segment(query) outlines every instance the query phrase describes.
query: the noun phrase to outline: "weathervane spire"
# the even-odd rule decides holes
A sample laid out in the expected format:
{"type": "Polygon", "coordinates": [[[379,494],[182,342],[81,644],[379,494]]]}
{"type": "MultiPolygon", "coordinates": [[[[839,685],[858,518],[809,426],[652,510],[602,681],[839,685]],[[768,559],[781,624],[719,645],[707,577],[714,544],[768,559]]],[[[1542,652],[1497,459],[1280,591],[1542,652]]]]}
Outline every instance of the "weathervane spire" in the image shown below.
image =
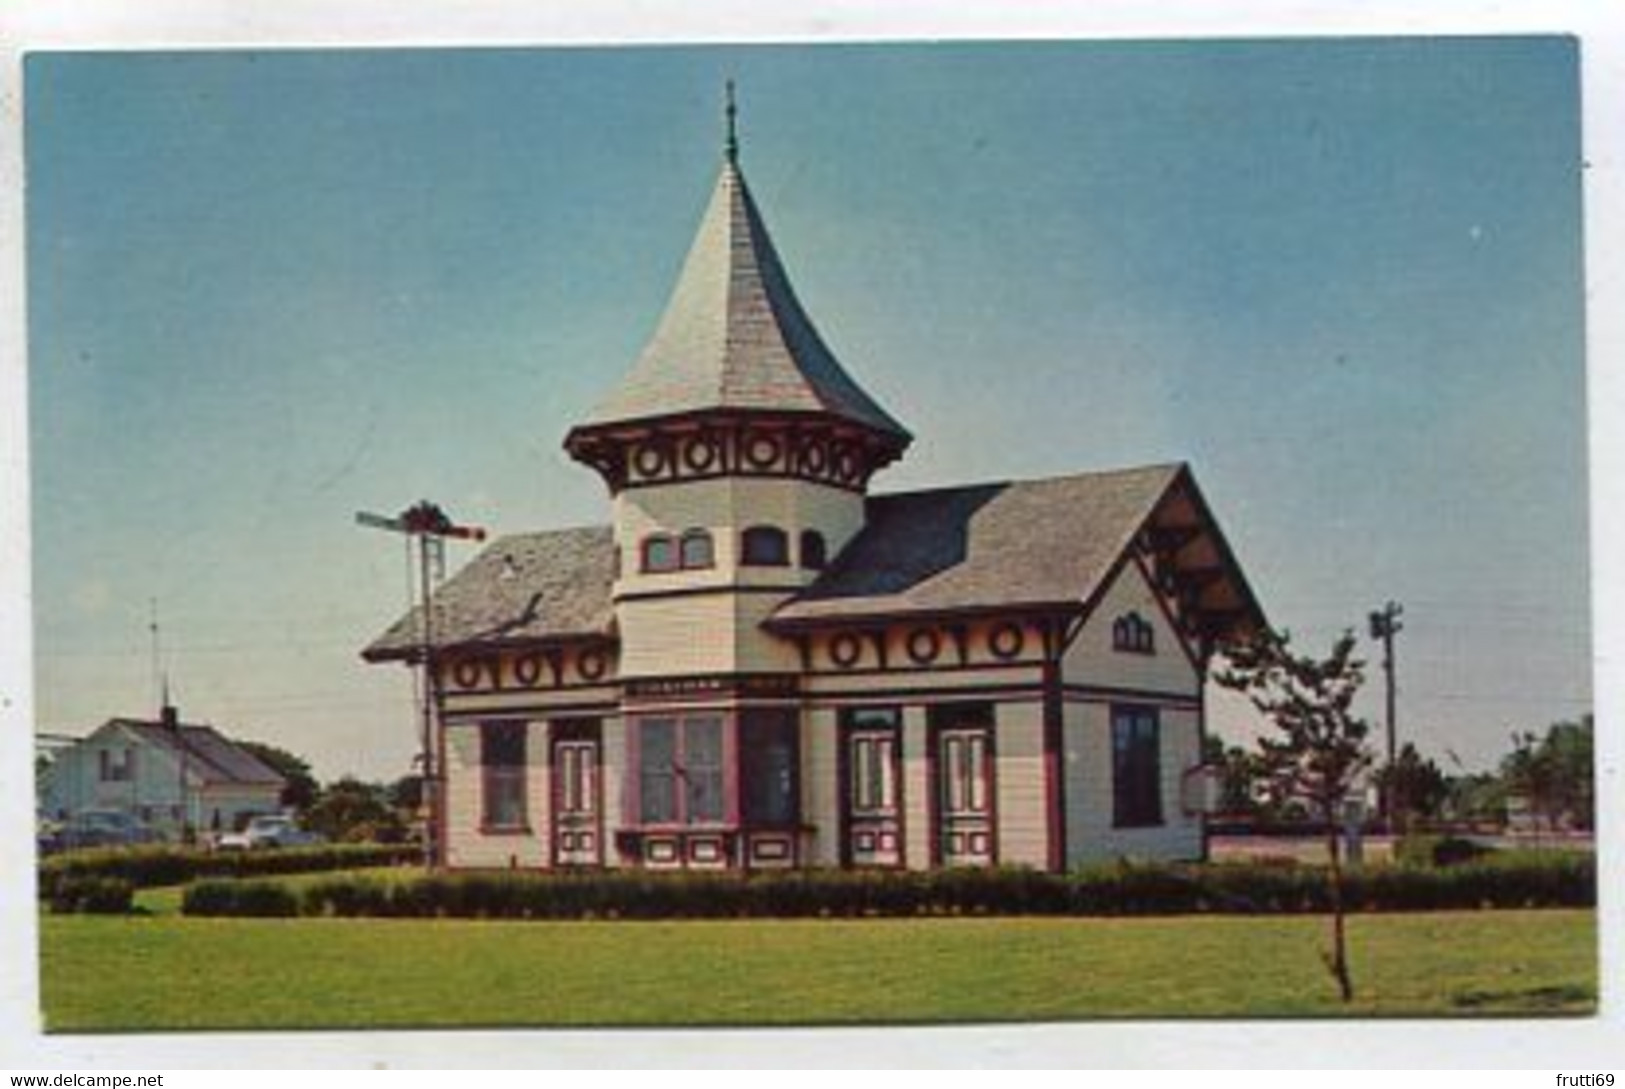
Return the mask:
{"type": "Polygon", "coordinates": [[[728,163],[736,166],[738,159],[738,144],[736,126],[737,110],[735,100],[735,86],[732,78],[725,81],[725,102],[726,134],[725,153],[728,163]]]}

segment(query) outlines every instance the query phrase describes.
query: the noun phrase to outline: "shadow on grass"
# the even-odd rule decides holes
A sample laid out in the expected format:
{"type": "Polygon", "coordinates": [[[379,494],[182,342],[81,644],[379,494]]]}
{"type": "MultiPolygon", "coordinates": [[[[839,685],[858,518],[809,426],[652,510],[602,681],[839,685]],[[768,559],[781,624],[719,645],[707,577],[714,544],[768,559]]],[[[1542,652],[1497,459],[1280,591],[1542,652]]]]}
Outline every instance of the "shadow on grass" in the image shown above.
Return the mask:
{"type": "Polygon", "coordinates": [[[1549,1011],[1582,1014],[1596,1010],[1596,995],[1588,988],[1576,985],[1555,985],[1521,989],[1501,990],[1472,990],[1453,996],[1452,1003],[1457,1008],[1470,1011],[1535,1013],[1549,1011]]]}

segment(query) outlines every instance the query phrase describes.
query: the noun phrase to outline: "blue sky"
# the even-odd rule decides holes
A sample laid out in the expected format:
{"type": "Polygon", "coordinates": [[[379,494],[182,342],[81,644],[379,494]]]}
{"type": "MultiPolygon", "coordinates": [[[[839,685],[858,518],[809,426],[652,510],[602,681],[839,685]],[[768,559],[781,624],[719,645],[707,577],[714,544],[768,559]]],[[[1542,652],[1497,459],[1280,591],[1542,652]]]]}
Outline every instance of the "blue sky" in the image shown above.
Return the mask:
{"type": "MultiPolygon", "coordinates": [[[[26,69],[34,582],[38,726],[72,733],[152,706],[148,601],[159,599],[169,668],[183,713],[308,754],[323,774],[400,775],[413,745],[410,688],[403,670],[363,666],[355,652],[405,604],[400,543],[352,526],[356,509],[394,511],[425,495],[499,533],[604,520],[608,504],[596,477],[561,454],[563,433],[623,373],[656,321],[718,168],[722,80],[740,82],[743,164],[801,297],[847,368],[919,437],[906,459],[877,482],[887,490],[1188,459],[1273,621],[1320,645],[1390,597],[1403,601],[1401,730],[1429,754],[1487,766],[1514,730],[1590,709],[1577,60],[1569,40],[1547,38],[197,54],[33,54],[26,69]]],[[[1219,731],[1239,740],[1249,723],[1219,698],[1219,731]]]]}

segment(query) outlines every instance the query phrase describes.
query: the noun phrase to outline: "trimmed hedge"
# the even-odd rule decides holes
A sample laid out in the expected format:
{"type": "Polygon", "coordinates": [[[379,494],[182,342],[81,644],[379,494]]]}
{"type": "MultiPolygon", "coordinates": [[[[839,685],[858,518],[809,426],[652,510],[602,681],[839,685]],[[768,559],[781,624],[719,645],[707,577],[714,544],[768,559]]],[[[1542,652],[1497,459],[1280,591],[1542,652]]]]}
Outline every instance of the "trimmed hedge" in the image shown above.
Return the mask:
{"type": "Polygon", "coordinates": [[[283,884],[270,880],[205,880],[187,886],[183,893],[182,910],[186,915],[211,916],[290,917],[299,914],[299,900],[295,893],[283,884]]]}
{"type": "Polygon", "coordinates": [[[40,861],[38,893],[40,900],[52,900],[60,883],[89,878],[119,878],[137,888],[176,885],[206,877],[246,877],[362,868],[411,862],[421,857],[421,848],[405,845],[336,845],[251,851],[211,851],[162,845],[125,848],[101,848],[52,856],[40,861]]]}
{"type": "MultiPolygon", "coordinates": [[[[1119,863],[1061,875],[1018,869],[913,872],[811,871],[770,874],[673,874],[638,871],[545,874],[520,872],[437,874],[400,882],[338,877],[313,882],[299,894],[275,882],[205,882],[188,889],[182,905],[186,914],[303,914],[307,916],[534,919],[648,919],[999,915],[1049,915],[1112,916],[1205,913],[1301,913],[1329,909],[1325,871],[1320,867],[1132,865],[1119,863]]],[[[1344,902],[1355,911],[1414,911],[1595,905],[1595,860],[1588,855],[1555,854],[1437,868],[1369,867],[1347,873],[1344,902]]]]}
{"type": "Polygon", "coordinates": [[[56,882],[47,901],[51,912],[58,914],[81,913],[108,914],[128,914],[131,910],[135,888],[131,882],[122,878],[94,876],[76,876],[56,882]]]}

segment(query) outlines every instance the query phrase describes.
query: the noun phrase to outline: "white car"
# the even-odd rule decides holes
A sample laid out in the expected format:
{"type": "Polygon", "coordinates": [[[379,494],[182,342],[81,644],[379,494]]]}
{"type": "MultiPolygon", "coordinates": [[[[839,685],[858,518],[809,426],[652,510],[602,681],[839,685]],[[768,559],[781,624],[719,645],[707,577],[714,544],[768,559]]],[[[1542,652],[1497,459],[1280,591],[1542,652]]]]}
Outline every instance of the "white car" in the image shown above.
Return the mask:
{"type": "Polygon", "coordinates": [[[271,847],[289,847],[315,845],[325,841],[320,835],[300,829],[291,817],[271,815],[254,816],[242,831],[222,834],[216,842],[216,848],[248,850],[271,847]]]}

